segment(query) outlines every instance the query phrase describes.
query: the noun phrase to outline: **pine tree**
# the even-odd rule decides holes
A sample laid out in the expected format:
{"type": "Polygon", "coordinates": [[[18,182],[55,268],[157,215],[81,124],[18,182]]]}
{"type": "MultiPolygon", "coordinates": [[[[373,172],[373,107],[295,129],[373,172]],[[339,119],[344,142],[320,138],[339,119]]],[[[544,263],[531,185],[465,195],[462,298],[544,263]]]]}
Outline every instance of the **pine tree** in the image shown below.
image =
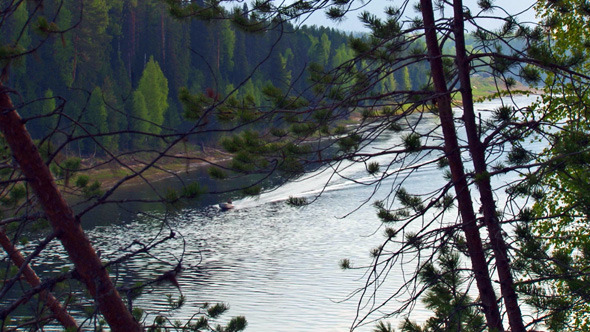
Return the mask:
{"type": "Polygon", "coordinates": [[[168,108],[168,82],[156,61],[151,56],[146,65],[138,84],[137,91],[140,91],[144,98],[147,109],[147,117],[144,119],[150,123],[148,129],[149,133],[158,134],[162,131],[162,124],[164,123],[165,113],[168,108]]]}
{"type": "Polygon", "coordinates": [[[404,332],[421,331],[443,331],[452,332],[456,331],[473,332],[485,330],[485,320],[477,308],[477,304],[466,292],[466,283],[468,279],[461,265],[459,253],[450,251],[448,247],[442,247],[437,260],[438,269],[431,261],[424,265],[420,272],[420,280],[425,286],[425,293],[422,301],[428,309],[433,310],[434,316],[429,318],[422,327],[408,319],[399,327],[404,332]]]}

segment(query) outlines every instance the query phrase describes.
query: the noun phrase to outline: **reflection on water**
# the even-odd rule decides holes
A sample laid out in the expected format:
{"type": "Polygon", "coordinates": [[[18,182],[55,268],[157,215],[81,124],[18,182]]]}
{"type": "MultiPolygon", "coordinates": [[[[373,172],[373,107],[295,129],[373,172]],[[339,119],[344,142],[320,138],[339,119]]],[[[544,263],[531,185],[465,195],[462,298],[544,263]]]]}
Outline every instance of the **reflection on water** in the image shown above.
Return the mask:
{"type": "MultiPolygon", "coordinates": [[[[352,217],[344,219],[337,218],[349,212],[349,206],[341,204],[343,196],[349,197],[349,203],[359,204],[353,197],[365,198],[357,189],[327,192],[315,205],[302,208],[290,207],[283,202],[267,203],[239,209],[241,201],[237,201],[238,209],[222,212],[213,207],[183,211],[172,219],[170,226],[183,236],[152,252],[153,256],[175,263],[184,249],[184,270],[178,280],[189,303],[172,314],[177,319],[189,318],[204,302],[225,302],[231,305],[230,315],[245,315],[252,331],[340,331],[347,330],[356,312],[356,302],[350,301],[339,303],[353,290],[362,285],[363,271],[342,271],[337,264],[341,258],[349,258],[356,264],[366,264],[369,258],[369,249],[381,243],[380,233],[373,235],[380,225],[371,207],[362,209],[352,217]]],[[[103,247],[114,248],[124,243],[117,243],[117,239],[146,238],[154,233],[150,226],[139,221],[125,226],[97,228],[92,233],[93,237],[101,239],[103,247]]],[[[153,312],[166,309],[165,294],[178,294],[173,287],[161,285],[138,299],[135,305],[153,312]]],[[[141,271],[132,278],[150,277],[164,265],[153,259],[142,258],[129,263],[125,271],[141,271]]],[[[129,278],[123,271],[122,278],[129,278]]]]}
{"type": "MultiPolygon", "coordinates": [[[[165,261],[174,265],[182,256],[185,269],[178,279],[187,302],[183,307],[173,312],[171,317],[182,320],[190,317],[205,302],[225,302],[231,306],[227,316],[245,315],[251,331],[347,331],[356,314],[357,300],[343,301],[355,290],[364,284],[365,269],[342,271],[338,264],[341,259],[349,258],[355,267],[369,264],[371,260],[369,251],[383,242],[383,231],[371,203],[376,199],[383,199],[391,187],[391,180],[386,181],[374,199],[362,205],[373,192],[373,187],[355,185],[338,178],[324,187],[331,172],[325,172],[314,177],[291,183],[255,199],[249,198],[234,200],[235,209],[223,212],[213,205],[186,208],[167,218],[167,225],[178,234],[177,238],[150,252],[163,261],[144,256],[133,260],[120,269],[120,278],[130,282],[152,277],[165,271],[165,261]],[[324,191],[320,199],[308,206],[297,208],[288,205],[283,201],[291,195],[313,195],[324,191]],[[359,210],[347,218],[340,218],[360,206],[359,210]]],[[[108,258],[110,253],[120,255],[117,249],[126,245],[131,238],[146,244],[159,232],[166,237],[168,230],[158,228],[162,224],[155,214],[152,218],[137,215],[131,223],[97,227],[91,230],[91,235],[108,258]]],[[[179,295],[172,285],[159,285],[138,299],[134,305],[155,314],[166,309],[166,294],[179,295]]],[[[433,175],[439,172],[435,167],[428,167],[424,172],[409,182],[425,192],[444,182],[439,175],[440,182],[432,181],[433,175]]],[[[361,179],[367,176],[364,165],[353,165],[343,170],[343,175],[361,179]]],[[[398,287],[403,280],[394,274],[389,281],[398,287]]],[[[398,140],[392,135],[375,144],[382,144],[389,140],[398,140]]]]}
{"type": "MultiPolygon", "coordinates": [[[[86,215],[84,222],[95,245],[103,251],[103,257],[119,256],[132,240],[138,241],[133,249],[141,244],[147,245],[174,232],[176,237],[151,251],[151,255],[139,256],[119,267],[119,279],[126,283],[153,278],[176,264],[182,256],[184,269],[178,280],[187,301],[183,307],[171,312],[173,319],[187,319],[205,303],[226,302],[231,308],[226,316],[245,315],[249,323],[248,331],[347,331],[357,312],[357,297],[343,302],[351,292],[363,286],[366,277],[364,269],[342,271],[337,264],[343,258],[349,258],[354,266],[368,265],[371,261],[369,251],[383,242],[381,225],[370,203],[377,199],[385,199],[395,179],[387,179],[375,193],[372,187],[355,184],[340,178],[335,179],[325,186],[332,172],[327,171],[286,185],[274,191],[262,195],[257,199],[241,199],[233,201],[236,209],[222,212],[215,206],[224,196],[206,196],[194,206],[185,208],[165,216],[163,210],[139,204],[128,206],[126,211],[115,206],[86,215]],[[286,205],[283,201],[291,195],[313,196],[323,190],[321,198],[309,206],[297,208],[286,205]],[[341,218],[357,208],[361,207],[346,218],[341,218]],[[364,204],[373,193],[374,197],[364,204]]],[[[170,283],[154,286],[137,299],[134,304],[152,315],[167,310],[167,294],[178,296],[178,291],[170,283]]],[[[431,165],[407,178],[407,189],[413,193],[427,193],[445,183],[439,170],[431,165]]],[[[343,170],[343,175],[359,180],[370,179],[363,165],[352,165],[343,170]]],[[[387,289],[401,285],[404,280],[401,266],[395,266],[389,275],[387,289]]],[[[379,138],[370,149],[399,140],[397,133],[379,138]]],[[[419,305],[412,314],[412,318],[420,321],[428,317],[430,313],[419,305]]],[[[195,173],[191,177],[207,182],[203,174],[195,173]]],[[[481,108],[493,109],[498,103],[488,103],[481,108]]],[[[368,332],[374,325],[369,325],[359,330],[368,332]]],[[[429,160],[438,157],[431,155],[422,157],[429,160]]],[[[387,164],[387,157],[382,157],[382,164],[387,164]]],[[[166,181],[156,185],[167,186],[166,181]]],[[[389,294],[380,294],[380,300],[389,294]]],[[[124,190],[119,195],[128,195],[124,190]]]]}

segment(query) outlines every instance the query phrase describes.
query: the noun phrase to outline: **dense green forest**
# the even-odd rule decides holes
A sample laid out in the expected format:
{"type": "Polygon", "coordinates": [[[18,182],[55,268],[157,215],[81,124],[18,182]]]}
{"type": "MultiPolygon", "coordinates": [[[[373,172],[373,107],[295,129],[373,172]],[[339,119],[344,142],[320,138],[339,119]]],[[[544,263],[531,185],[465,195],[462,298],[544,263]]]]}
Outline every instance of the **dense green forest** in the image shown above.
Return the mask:
{"type": "MultiPolygon", "coordinates": [[[[31,120],[26,123],[34,138],[44,137],[52,131],[66,128],[71,120],[91,125],[88,134],[129,131],[146,131],[160,134],[162,130],[180,130],[189,125],[178,97],[181,91],[207,95],[213,98],[224,98],[231,95],[240,100],[249,97],[259,108],[269,104],[262,91],[269,86],[285,90],[289,89],[299,95],[310,97],[308,66],[313,63],[328,69],[351,59],[354,54],[347,44],[348,35],[332,28],[309,26],[296,27],[290,23],[283,23],[280,28],[266,31],[246,32],[226,20],[181,20],[173,18],[161,2],[154,0],[143,1],[123,0],[91,0],[82,5],[76,1],[65,1],[56,23],[47,24],[47,30],[67,31],[59,38],[46,40],[44,47],[35,50],[33,57],[24,57],[10,69],[8,85],[22,94],[16,100],[24,110],[22,116],[31,120]],[[51,116],[54,109],[66,117],[51,116]],[[152,123],[137,121],[133,119],[149,119],[152,123]]],[[[1,36],[3,46],[19,39],[19,47],[26,48],[45,37],[41,27],[34,32],[26,23],[29,16],[27,2],[23,2],[6,24],[8,33],[1,36]]],[[[423,85],[427,77],[424,64],[417,64],[383,82],[392,88],[415,89],[423,85]]],[[[132,135],[102,136],[100,143],[114,151],[141,147],[144,142],[132,135]]],[[[96,149],[94,141],[80,139],[76,153],[91,156],[96,149]]],[[[216,137],[200,137],[201,141],[215,142],[216,137]]],[[[44,8],[48,13],[55,12],[56,8],[44,8]]],[[[245,3],[242,12],[247,13],[248,9],[245,3]]]]}

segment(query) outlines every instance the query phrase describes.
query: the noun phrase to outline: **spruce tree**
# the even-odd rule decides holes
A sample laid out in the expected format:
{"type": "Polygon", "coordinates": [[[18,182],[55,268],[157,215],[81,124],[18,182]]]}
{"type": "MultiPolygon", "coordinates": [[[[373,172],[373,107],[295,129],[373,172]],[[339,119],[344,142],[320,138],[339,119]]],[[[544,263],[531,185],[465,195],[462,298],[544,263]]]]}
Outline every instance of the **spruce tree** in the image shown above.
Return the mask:
{"type": "Polygon", "coordinates": [[[162,130],[162,125],[164,122],[164,115],[168,108],[168,82],[158,64],[152,56],[147,63],[138,84],[137,90],[143,95],[147,109],[147,117],[144,118],[149,122],[148,132],[155,134],[159,134],[162,130]]]}

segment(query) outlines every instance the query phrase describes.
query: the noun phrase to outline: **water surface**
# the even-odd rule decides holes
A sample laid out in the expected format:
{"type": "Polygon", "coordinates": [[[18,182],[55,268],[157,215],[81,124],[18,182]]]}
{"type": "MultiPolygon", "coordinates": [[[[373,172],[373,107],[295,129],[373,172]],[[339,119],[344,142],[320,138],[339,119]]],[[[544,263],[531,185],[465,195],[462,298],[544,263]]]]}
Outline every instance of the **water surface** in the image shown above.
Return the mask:
{"type": "MultiPolygon", "coordinates": [[[[122,209],[112,208],[89,214],[84,221],[92,239],[105,256],[120,255],[131,239],[148,244],[174,231],[177,238],[151,251],[152,256],[144,255],[121,266],[118,272],[124,282],[151,278],[168,269],[182,257],[185,268],[177,280],[187,301],[183,307],[166,313],[173,319],[185,320],[198,311],[204,302],[223,302],[229,304],[231,309],[226,316],[246,315],[249,331],[347,331],[357,314],[358,296],[348,297],[351,293],[364,286],[366,269],[341,270],[338,263],[342,258],[349,258],[354,266],[364,266],[371,263],[370,250],[384,242],[383,228],[371,203],[378,199],[386,199],[396,179],[385,179],[377,189],[348,181],[343,176],[362,181],[372,180],[361,163],[342,167],[342,177],[331,177],[332,171],[317,172],[253,199],[247,198],[234,200],[236,210],[220,211],[214,204],[227,196],[205,197],[199,202],[166,215],[160,209],[140,204],[122,209]],[[312,205],[296,208],[284,203],[289,196],[314,197],[322,191],[321,195],[312,205]]],[[[174,298],[181,293],[169,283],[151,286],[133,305],[145,309],[151,316],[168,310],[167,293],[174,298]]],[[[407,174],[406,187],[411,193],[427,193],[446,183],[440,170],[433,166],[428,166],[415,173],[407,174]]],[[[399,133],[387,132],[365,149],[373,151],[399,141],[399,133]]],[[[404,281],[404,267],[397,265],[390,273],[385,290],[398,288],[404,281]]],[[[423,322],[430,314],[419,303],[411,314],[412,319],[423,322]]],[[[478,105],[479,110],[488,110],[499,106],[498,100],[478,105]]],[[[430,119],[420,130],[427,130],[436,124],[436,117],[430,119]]],[[[419,156],[425,161],[439,157],[433,154],[419,156]]],[[[202,173],[194,173],[192,177],[206,182],[202,173]]],[[[528,103],[532,99],[519,96],[519,103],[528,103]]],[[[380,164],[387,165],[389,157],[381,157],[380,164]]],[[[370,324],[358,330],[369,331],[374,327],[370,324]]],[[[391,318],[396,328],[400,318],[391,318]]],[[[383,289],[379,299],[389,296],[383,289]]],[[[495,182],[500,185],[510,179],[502,179],[495,182]]],[[[385,311],[397,305],[394,300],[385,311]]],[[[451,223],[456,215],[449,215],[451,223]]],[[[164,181],[156,186],[168,185],[164,181]]]]}

